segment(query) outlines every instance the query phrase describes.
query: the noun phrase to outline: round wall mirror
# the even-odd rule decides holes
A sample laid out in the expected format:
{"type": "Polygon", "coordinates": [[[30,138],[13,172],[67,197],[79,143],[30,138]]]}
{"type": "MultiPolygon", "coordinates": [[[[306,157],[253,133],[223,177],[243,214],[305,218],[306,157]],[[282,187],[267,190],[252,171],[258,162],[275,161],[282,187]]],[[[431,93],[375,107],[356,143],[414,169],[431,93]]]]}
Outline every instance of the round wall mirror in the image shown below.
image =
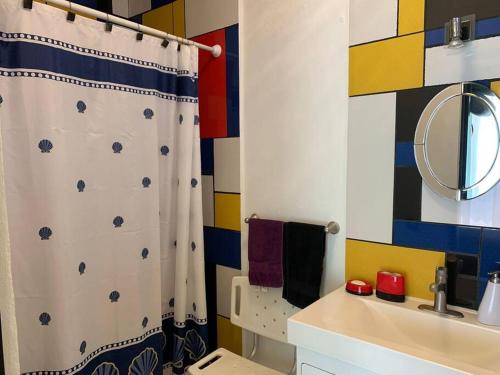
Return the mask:
{"type": "Polygon", "coordinates": [[[474,83],[463,83],[448,87],[435,96],[425,108],[420,118],[415,135],[414,149],[418,168],[422,177],[427,185],[435,192],[444,196],[458,201],[472,199],[487,192],[500,180],[500,101],[494,92],[482,85],[474,83]]]}

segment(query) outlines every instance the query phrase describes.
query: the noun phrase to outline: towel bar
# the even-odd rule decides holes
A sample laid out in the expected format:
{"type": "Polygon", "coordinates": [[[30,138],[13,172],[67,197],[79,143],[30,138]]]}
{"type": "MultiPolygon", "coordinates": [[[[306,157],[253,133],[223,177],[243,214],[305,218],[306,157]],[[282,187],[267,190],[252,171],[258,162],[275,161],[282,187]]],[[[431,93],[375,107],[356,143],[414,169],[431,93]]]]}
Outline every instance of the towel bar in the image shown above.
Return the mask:
{"type": "MultiPolygon", "coordinates": [[[[340,230],[340,226],[337,222],[333,221],[327,223],[324,228],[326,233],[333,234],[337,234],[340,230]]],[[[244,219],[244,222],[248,224],[251,219],[257,219],[259,218],[257,214],[253,213],[251,216],[244,219]]]]}

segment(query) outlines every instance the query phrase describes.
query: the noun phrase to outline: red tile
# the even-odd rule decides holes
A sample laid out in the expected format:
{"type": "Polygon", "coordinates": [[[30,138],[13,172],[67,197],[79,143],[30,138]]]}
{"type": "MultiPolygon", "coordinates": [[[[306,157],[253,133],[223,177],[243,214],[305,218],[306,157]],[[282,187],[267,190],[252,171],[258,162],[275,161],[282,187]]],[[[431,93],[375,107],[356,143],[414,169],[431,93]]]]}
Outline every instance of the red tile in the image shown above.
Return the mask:
{"type": "Polygon", "coordinates": [[[209,45],[219,44],[222,48],[222,53],[220,57],[214,58],[209,52],[200,50],[199,53],[199,95],[200,127],[201,138],[206,138],[227,137],[227,97],[226,74],[226,51],[225,30],[221,29],[192,39],[197,42],[209,45]]]}

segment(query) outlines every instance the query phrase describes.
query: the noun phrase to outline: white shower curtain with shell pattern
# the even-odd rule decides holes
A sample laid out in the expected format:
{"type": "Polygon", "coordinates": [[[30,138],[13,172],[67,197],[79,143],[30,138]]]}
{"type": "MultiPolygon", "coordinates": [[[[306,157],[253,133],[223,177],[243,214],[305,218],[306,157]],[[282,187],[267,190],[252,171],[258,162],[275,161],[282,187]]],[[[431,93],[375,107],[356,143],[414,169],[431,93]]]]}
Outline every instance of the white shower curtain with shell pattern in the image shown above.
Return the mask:
{"type": "Polygon", "coordinates": [[[171,42],[165,49],[158,39],[146,36],[139,42],[132,31],[116,27],[106,33],[103,23],[78,16],[74,22],[68,22],[64,11],[36,2],[31,10],[22,8],[22,0],[1,0],[0,5],[0,108],[1,154],[5,174],[0,179],[6,192],[0,203],[7,213],[10,248],[1,250],[10,252],[21,374],[157,375],[164,371],[182,375],[188,366],[206,354],[207,318],[205,295],[197,75],[198,49],[171,42]]]}

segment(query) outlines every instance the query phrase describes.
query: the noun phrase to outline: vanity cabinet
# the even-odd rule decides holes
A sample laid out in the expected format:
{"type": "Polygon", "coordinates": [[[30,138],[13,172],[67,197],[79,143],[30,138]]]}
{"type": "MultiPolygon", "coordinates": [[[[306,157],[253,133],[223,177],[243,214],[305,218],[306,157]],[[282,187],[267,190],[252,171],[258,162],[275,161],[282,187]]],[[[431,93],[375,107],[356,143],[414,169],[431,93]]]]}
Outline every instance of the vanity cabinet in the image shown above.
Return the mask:
{"type": "Polygon", "coordinates": [[[327,357],[318,353],[313,352],[303,348],[297,347],[297,375],[374,375],[375,373],[352,365],[342,361],[327,357]]]}

